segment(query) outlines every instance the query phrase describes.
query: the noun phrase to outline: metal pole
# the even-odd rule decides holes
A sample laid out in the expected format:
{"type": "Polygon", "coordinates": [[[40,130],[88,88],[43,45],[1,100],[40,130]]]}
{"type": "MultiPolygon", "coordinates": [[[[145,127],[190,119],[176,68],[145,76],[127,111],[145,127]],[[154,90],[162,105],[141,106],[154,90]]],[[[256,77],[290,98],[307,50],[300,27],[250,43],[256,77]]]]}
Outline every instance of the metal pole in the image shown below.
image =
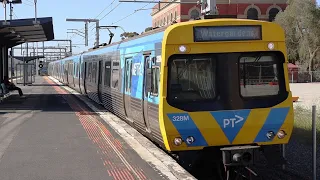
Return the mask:
{"type": "Polygon", "coordinates": [[[316,163],[317,165],[316,160],[317,156],[316,155],[316,136],[317,138],[316,133],[316,105],[313,105],[312,108],[312,127],[313,143],[313,180],[316,180],[317,176],[317,175],[316,169],[317,171],[316,163]]]}
{"type": "Polygon", "coordinates": [[[24,54],[24,50],[22,54],[23,58],[23,64],[22,62],[23,67],[23,85],[25,86],[26,79],[25,66],[24,54]]]}
{"type": "Polygon", "coordinates": [[[5,23],[7,23],[7,22],[6,11],[7,13],[6,6],[7,2],[5,1],[3,1],[4,5],[4,11],[5,19],[5,23]]]}
{"type": "Polygon", "coordinates": [[[10,6],[10,20],[12,20],[12,16],[13,12],[12,2],[9,2],[10,6]]]}
{"type": "Polygon", "coordinates": [[[88,46],[88,22],[85,22],[85,46],[88,46]]]}
{"type": "Polygon", "coordinates": [[[99,44],[99,21],[96,21],[96,46],[99,46],[100,42],[99,44]]]}
{"type": "MultiPolygon", "coordinates": [[[[12,79],[14,75],[14,71],[13,58],[13,50],[14,52],[13,48],[11,48],[10,55],[11,59],[10,57],[11,64],[11,68],[10,66],[11,70],[11,77],[12,79]]],[[[12,2],[10,2],[10,22],[12,20],[12,16],[13,12],[12,2]]]]}
{"type": "Polygon", "coordinates": [[[45,50],[44,42],[42,42],[43,47],[42,48],[43,52],[43,56],[44,56],[45,50]]]}
{"type": "Polygon", "coordinates": [[[72,56],[72,40],[70,40],[70,56],[72,56]]]}
{"type": "Polygon", "coordinates": [[[35,23],[37,23],[37,0],[34,0],[35,8],[35,23]]]}
{"type": "Polygon", "coordinates": [[[30,56],[28,54],[28,48],[29,50],[28,43],[27,41],[26,46],[26,56],[30,56]]]}

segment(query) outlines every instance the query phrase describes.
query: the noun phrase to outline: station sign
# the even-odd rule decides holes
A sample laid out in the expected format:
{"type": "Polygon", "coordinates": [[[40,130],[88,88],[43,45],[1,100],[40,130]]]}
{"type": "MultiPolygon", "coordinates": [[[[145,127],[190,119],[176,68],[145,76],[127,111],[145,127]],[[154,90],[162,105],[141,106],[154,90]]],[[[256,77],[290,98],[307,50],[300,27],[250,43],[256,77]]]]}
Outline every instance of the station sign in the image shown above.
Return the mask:
{"type": "Polygon", "coordinates": [[[262,30],[261,26],[257,25],[250,25],[248,26],[198,26],[194,27],[194,41],[197,42],[202,42],[221,41],[235,41],[256,40],[262,40],[262,30]]]}

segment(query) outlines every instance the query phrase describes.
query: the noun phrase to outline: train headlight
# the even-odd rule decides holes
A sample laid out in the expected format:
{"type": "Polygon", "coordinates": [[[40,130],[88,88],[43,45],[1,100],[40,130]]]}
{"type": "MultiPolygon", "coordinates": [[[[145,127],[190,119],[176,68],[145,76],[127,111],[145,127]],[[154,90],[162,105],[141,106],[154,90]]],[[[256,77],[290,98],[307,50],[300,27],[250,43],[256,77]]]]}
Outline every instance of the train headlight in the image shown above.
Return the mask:
{"type": "Polygon", "coordinates": [[[286,135],[285,131],[281,130],[277,133],[277,135],[279,139],[283,139],[286,135]]]}
{"type": "Polygon", "coordinates": [[[180,146],[181,145],[183,141],[182,138],[178,137],[174,139],[174,143],[176,146],[180,146]]]}
{"type": "Polygon", "coordinates": [[[180,46],[179,47],[179,51],[182,52],[186,52],[187,49],[186,46],[182,45],[180,46]]]}
{"type": "Polygon", "coordinates": [[[273,139],[275,135],[276,134],[272,131],[269,131],[266,135],[269,140],[273,139]]]}
{"type": "Polygon", "coordinates": [[[274,48],[274,43],[268,43],[268,48],[269,50],[273,50],[274,48]]]}
{"type": "Polygon", "coordinates": [[[189,136],[186,140],[187,144],[189,144],[189,145],[193,143],[195,140],[195,138],[191,136],[189,136]]]}

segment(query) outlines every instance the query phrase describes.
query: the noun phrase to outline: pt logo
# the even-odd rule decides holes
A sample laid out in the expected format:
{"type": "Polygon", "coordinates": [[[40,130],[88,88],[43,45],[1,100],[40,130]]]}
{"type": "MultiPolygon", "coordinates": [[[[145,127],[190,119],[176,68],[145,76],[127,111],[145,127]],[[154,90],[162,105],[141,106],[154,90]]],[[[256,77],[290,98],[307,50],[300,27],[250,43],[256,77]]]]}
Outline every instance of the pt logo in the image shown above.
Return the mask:
{"type": "Polygon", "coordinates": [[[243,117],[236,115],[235,114],[235,118],[225,119],[223,121],[223,127],[225,128],[229,127],[234,128],[235,126],[235,124],[237,124],[243,121],[244,119],[243,117]]]}
{"type": "Polygon", "coordinates": [[[223,111],[211,112],[211,114],[219,125],[222,130],[227,138],[231,144],[243,126],[247,118],[250,113],[250,110],[236,110],[234,111],[223,111]]]}

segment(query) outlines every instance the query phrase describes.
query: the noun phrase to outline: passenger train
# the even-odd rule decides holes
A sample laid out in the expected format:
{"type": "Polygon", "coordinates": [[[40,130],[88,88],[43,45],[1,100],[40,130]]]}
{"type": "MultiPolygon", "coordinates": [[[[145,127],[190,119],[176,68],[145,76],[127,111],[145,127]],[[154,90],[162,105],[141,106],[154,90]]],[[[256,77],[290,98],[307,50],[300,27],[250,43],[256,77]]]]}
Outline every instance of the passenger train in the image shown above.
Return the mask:
{"type": "Polygon", "coordinates": [[[157,28],[143,34],[101,47],[76,55],[50,63],[48,69],[49,75],[104,106],[108,110],[122,119],[168,152],[175,155],[182,163],[195,164],[198,157],[204,152],[219,160],[226,167],[253,164],[260,154],[268,149],[277,149],[272,156],[280,155],[278,145],[288,143],[293,129],[293,111],[292,96],[289,86],[286,48],[284,31],[279,25],[270,22],[241,19],[207,19],[178,23],[165,27],[157,28]]]}

